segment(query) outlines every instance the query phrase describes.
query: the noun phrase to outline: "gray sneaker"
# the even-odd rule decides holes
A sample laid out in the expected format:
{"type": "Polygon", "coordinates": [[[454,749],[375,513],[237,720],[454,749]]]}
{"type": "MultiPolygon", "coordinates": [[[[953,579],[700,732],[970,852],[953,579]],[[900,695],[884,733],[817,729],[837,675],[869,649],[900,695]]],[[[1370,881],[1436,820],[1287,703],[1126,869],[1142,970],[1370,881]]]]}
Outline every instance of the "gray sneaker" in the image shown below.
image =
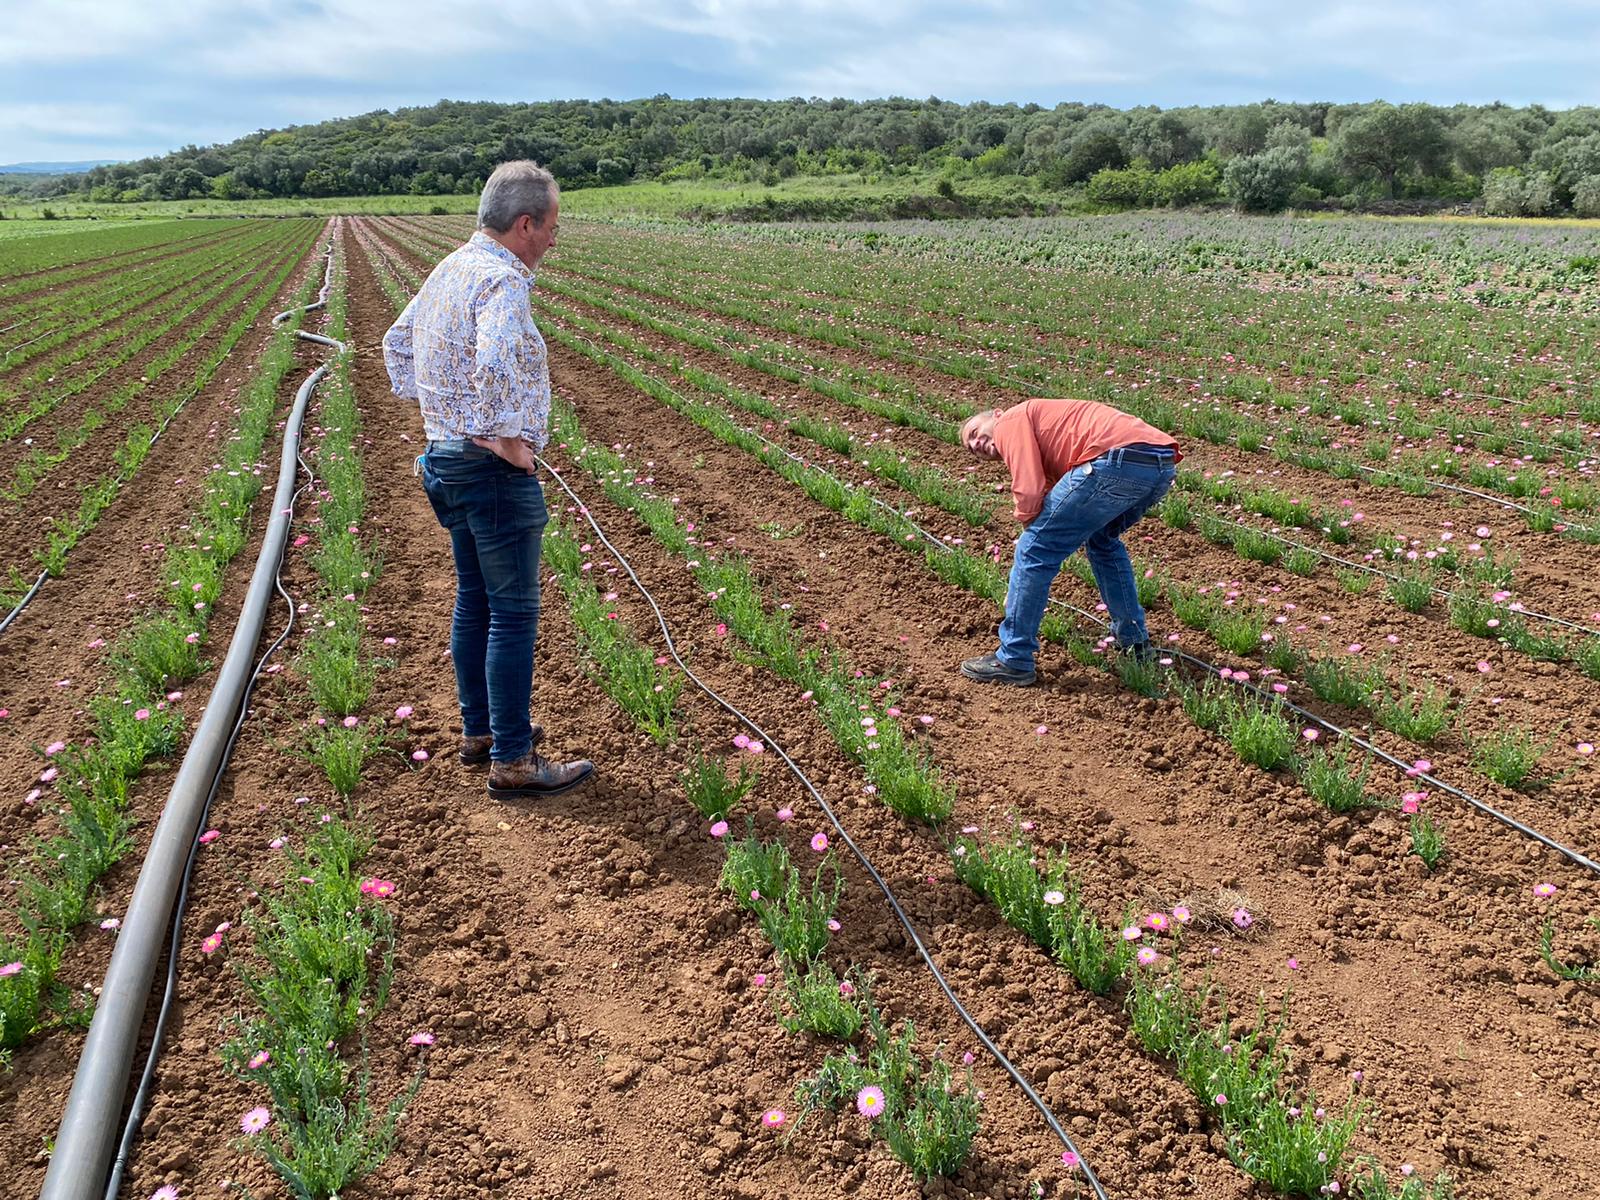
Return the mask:
{"type": "Polygon", "coordinates": [[[1035,673],[1033,669],[1021,670],[1005,665],[994,652],[963,661],[960,668],[963,675],[979,682],[1008,684],[1014,686],[1031,686],[1035,681],[1035,673]]]}

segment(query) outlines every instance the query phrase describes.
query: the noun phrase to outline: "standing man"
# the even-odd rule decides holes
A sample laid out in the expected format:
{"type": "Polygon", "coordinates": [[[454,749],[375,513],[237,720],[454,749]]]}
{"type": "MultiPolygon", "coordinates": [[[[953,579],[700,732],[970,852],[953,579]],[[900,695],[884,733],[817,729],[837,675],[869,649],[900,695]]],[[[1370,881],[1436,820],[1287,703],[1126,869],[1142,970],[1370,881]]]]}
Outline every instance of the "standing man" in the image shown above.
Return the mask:
{"type": "Polygon", "coordinates": [[[1145,657],[1151,650],[1129,555],[1119,539],[1171,488],[1180,454],[1176,441],[1161,430],[1107,405],[1075,399],[1032,399],[1003,413],[991,409],[971,417],[962,428],[962,444],[979,457],[1004,460],[1011,473],[1016,517],[1023,524],[1008,585],[998,651],[962,662],[961,673],[980,682],[1033,685],[1038,637],[1051,583],[1067,558],[1082,545],[1111,618],[1115,640],[1122,651],[1145,657]]]}
{"type": "Polygon", "coordinates": [[[532,456],[546,444],[551,395],[545,342],[531,319],[529,295],[536,268],[556,238],[559,192],[552,174],[530,161],[512,161],[495,168],[480,195],[477,233],[438,264],[382,342],[395,395],[420,404],[428,446],[417,465],[438,520],[450,534],[457,579],[451,645],[464,733],[459,759],[469,766],[491,761],[487,791],[497,799],[559,795],[589,779],[592,762],[547,762],[534,749],[543,732],[528,716],[540,601],[539,569],[542,533],[549,517],[532,456]]]}

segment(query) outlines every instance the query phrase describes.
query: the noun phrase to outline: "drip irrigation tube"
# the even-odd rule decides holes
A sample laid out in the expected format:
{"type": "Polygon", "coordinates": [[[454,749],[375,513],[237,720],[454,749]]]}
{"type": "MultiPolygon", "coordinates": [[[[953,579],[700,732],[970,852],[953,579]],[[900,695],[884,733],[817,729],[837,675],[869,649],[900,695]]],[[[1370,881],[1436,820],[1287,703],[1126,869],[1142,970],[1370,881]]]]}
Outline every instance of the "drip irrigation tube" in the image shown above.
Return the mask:
{"type": "Polygon", "coordinates": [[[877,887],[881,891],[924,964],[957,1014],[1043,1117],[1053,1133],[1077,1159],[1079,1168],[1098,1200],[1109,1200],[1092,1168],[1050,1108],[958,999],[889,884],[884,880],[867,855],[848,833],[837,814],[805,773],[769,733],[704,682],[680,656],[661,608],[619,549],[611,543],[585,503],[572,488],[541,456],[534,458],[563,489],[593,530],[595,535],[626,572],[653,611],[671,657],[689,680],[715,703],[747,727],[777,754],[819,807],[877,887]]]}
{"type": "MultiPolygon", "coordinates": [[[[323,363],[301,384],[286,423],[277,486],[261,549],[230,646],[154,832],[131,897],[85,1042],[41,1193],[41,1200],[102,1200],[118,1141],[118,1120],[156,968],[180,888],[187,889],[188,870],[201,825],[245,710],[244,699],[257,674],[256,653],[281,568],[297,489],[300,431],[312,391],[329,371],[323,363]]],[[[297,330],[299,337],[345,351],[342,342],[297,330]]],[[[313,308],[323,306],[332,280],[331,248],[322,293],[313,308]]],[[[274,317],[274,326],[294,316],[291,309],[274,317]]]]}
{"type": "MultiPolygon", "coordinates": [[[[1430,772],[1415,772],[1414,766],[1356,734],[1298,705],[1267,693],[1253,684],[1228,679],[1229,683],[1269,702],[1281,702],[1284,707],[1325,730],[1350,741],[1388,763],[1464,802],[1514,831],[1555,851],[1581,867],[1600,874],[1600,863],[1556,841],[1461,789],[1439,779],[1430,772]]],[[[847,491],[865,495],[872,504],[893,514],[935,547],[946,553],[956,550],[898,509],[867,490],[842,480],[814,462],[810,462],[762,433],[728,418],[731,424],[802,466],[819,472],[847,491]]],[[[1108,629],[1110,624],[1094,614],[1051,596],[1049,604],[1108,629]]],[[[1174,657],[1208,674],[1221,678],[1221,669],[1208,661],[1185,652],[1174,652],[1174,657]]],[[[566,336],[583,342],[600,353],[606,353],[588,339],[565,329],[566,336]]],[[[693,402],[665,384],[660,385],[687,404],[693,402]]]]}

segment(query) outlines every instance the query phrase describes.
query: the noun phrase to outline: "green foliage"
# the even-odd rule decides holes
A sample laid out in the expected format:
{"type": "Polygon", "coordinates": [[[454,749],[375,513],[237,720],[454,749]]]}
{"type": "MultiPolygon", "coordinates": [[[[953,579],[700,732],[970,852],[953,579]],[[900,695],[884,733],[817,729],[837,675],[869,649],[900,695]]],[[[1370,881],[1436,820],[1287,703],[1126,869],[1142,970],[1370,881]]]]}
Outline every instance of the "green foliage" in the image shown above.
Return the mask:
{"type": "Polygon", "coordinates": [[[1435,868],[1445,852],[1445,841],[1442,827],[1429,815],[1421,812],[1412,814],[1409,826],[1411,852],[1420,858],[1430,871],[1435,868]]]}
{"type": "MultiPolygon", "coordinates": [[[[1600,982],[1600,963],[1568,963],[1557,957],[1554,947],[1556,928],[1553,920],[1545,923],[1541,930],[1540,943],[1540,955],[1551,971],[1561,980],[1581,983],[1600,982]]],[[[1589,918],[1589,923],[1600,931],[1600,917],[1589,918]]]]}
{"type": "Polygon", "coordinates": [[[870,1038],[864,1048],[826,1057],[817,1074],[796,1089],[801,1103],[800,1124],[818,1108],[838,1109],[856,1105],[866,1088],[882,1091],[882,1111],[871,1119],[873,1134],[883,1137],[894,1155],[920,1179],[954,1175],[967,1162],[979,1125],[981,1105],[969,1071],[962,1086],[957,1088],[953,1071],[941,1056],[926,1061],[915,1052],[915,1029],[906,1021],[899,1036],[892,1036],[876,1006],[868,1003],[865,1016],[870,1038]]]}
{"type": "Polygon", "coordinates": [[[688,770],[680,774],[679,778],[690,802],[703,817],[712,822],[726,819],[736,804],[747,795],[756,782],[756,775],[745,762],[740,764],[737,778],[731,779],[724,763],[696,749],[692,755],[688,770]]]}
{"type": "Polygon", "coordinates": [[[1471,737],[1467,739],[1475,767],[1487,776],[1506,787],[1526,791],[1538,787],[1541,781],[1536,776],[1539,761],[1552,745],[1551,741],[1539,742],[1526,728],[1501,729],[1481,737],[1471,737]]]}
{"type": "Polygon", "coordinates": [[[782,994],[788,1010],[779,1012],[779,1023],[791,1033],[804,1031],[848,1041],[859,1032],[864,1020],[863,1004],[871,1004],[866,985],[841,980],[825,962],[818,959],[802,970],[791,969],[786,972],[782,994]]]}
{"type": "Polygon", "coordinates": [[[1372,764],[1370,755],[1356,768],[1350,763],[1348,744],[1342,740],[1333,748],[1314,747],[1300,763],[1299,772],[1302,781],[1313,798],[1333,812],[1346,813],[1360,808],[1377,806],[1379,802],[1367,792],[1367,783],[1372,764]]]}
{"type": "Polygon", "coordinates": [[[313,726],[304,756],[321,768],[336,793],[347,800],[355,791],[366,763],[386,749],[391,739],[382,727],[371,721],[350,726],[338,721],[331,721],[325,724],[313,726]]]}

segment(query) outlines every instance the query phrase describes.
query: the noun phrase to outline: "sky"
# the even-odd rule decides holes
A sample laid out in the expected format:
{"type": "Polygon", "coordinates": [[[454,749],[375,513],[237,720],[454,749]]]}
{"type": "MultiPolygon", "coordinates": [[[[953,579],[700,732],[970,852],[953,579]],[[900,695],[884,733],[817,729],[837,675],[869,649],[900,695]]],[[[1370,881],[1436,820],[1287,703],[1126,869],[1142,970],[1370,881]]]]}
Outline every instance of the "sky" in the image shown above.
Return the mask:
{"type": "Polygon", "coordinates": [[[230,140],[254,131],[448,99],[506,101],[579,98],[840,96],[860,99],[892,95],[1052,105],[1073,99],[1117,106],[1246,103],[1260,99],[1530,104],[1559,108],[1600,102],[1600,0],[1311,0],[968,0],[964,3],[878,0],[553,0],[499,5],[466,0],[8,0],[0,47],[0,162],[127,159],[230,140]]]}

